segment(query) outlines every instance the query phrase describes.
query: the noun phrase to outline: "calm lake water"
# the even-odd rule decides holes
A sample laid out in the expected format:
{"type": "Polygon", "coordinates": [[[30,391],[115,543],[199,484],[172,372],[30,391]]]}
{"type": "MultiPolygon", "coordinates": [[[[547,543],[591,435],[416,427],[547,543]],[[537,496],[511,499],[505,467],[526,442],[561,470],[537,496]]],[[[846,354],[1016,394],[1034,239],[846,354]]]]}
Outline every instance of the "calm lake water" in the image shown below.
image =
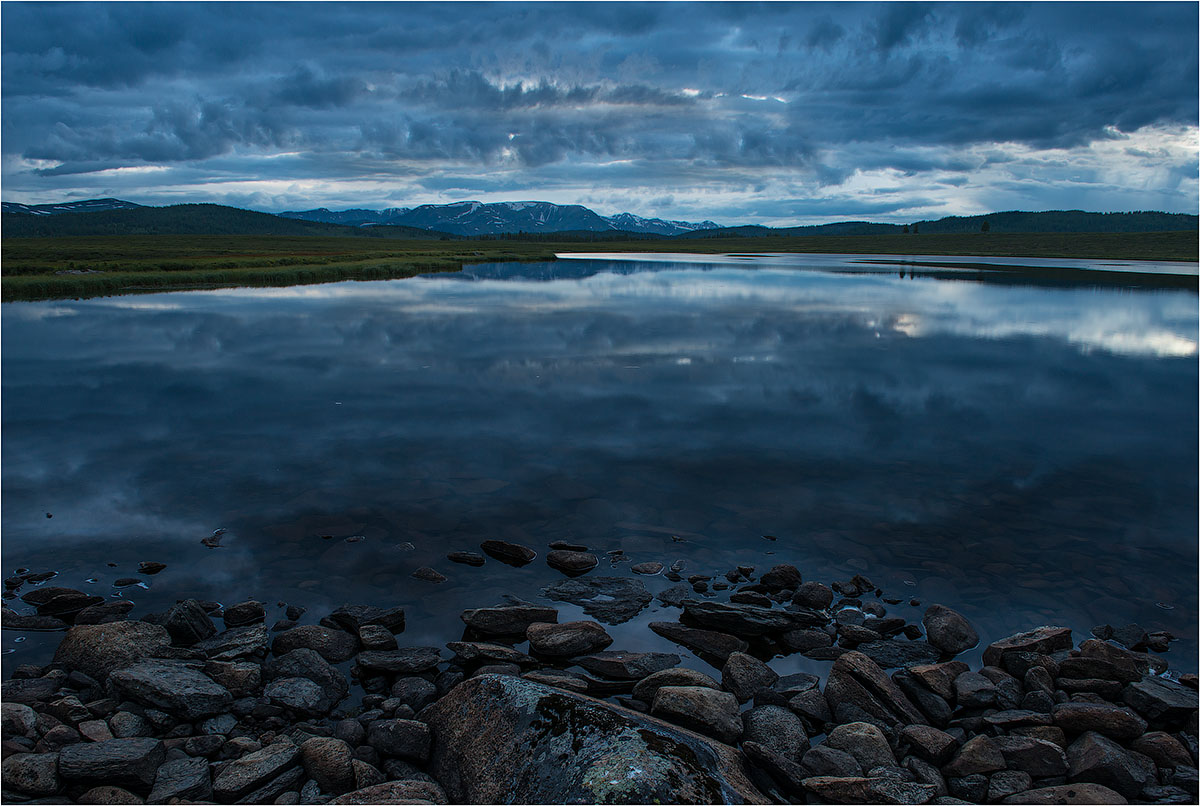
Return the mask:
{"type": "MultiPolygon", "coordinates": [[[[134,618],[188,596],[231,603],[253,597],[269,603],[269,624],[280,601],[308,607],[307,624],[344,602],[406,605],[409,625],[401,644],[439,644],[460,638],[462,608],[498,604],[506,594],[538,601],[541,587],[564,578],[542,560],[551,540],[581,541],[598,553],[621,548],[632,562],[685,560],[688,573],[722,574],[737,564],[795,563],[807,579],[829,582],[862,573],[905,604],[888,609],[917,622],[926,605],[939,601],[968,615],[986,641],[1045,623],[1068,625],[1084,636],[1094,624],[1135,622],[1181,636],[1166,657],[1179,672],[1197,670],[1197,296],[1189,291],[1049,285],[998,274],[993,283],[901,275],[895,266],[863,266],[853,255],[798,258],[580,259],[525,265],[485,265],[413,280],[178,293],[2,306],[3,571],[56,569],[53,583],[135,600],[134,618]],[[528,544],[541,556],[527,567],[455,565],[444,558],[490,537],[528,544]],[[144,559],[168,563],[144,588],[112,589],[144,559]],[[426,564],[450,578],[440,585],[409,578],[426,564]],[[199,542],[218,528],[228,529],[220,549],[199,542]]],[[[645,623],[679,616],[656,602],[629,623],[609,628],[617,648],[677,651],[696,669],[706,665],[646,630],[645,623]]],[[[4,631],[5,666],[47,660],[58,635],[4,631]]],[[[829,664],[793,656],[772,662],[778,672],[827,670],[829,664]]],[[[633,577],[628,564],[603,561],[591,574],[633,577]]],[[[562,604],[561,621],[583,616],[578,607],[562,604]]],[[[640,576],[653,593],[672,583],[640,576]]]]}

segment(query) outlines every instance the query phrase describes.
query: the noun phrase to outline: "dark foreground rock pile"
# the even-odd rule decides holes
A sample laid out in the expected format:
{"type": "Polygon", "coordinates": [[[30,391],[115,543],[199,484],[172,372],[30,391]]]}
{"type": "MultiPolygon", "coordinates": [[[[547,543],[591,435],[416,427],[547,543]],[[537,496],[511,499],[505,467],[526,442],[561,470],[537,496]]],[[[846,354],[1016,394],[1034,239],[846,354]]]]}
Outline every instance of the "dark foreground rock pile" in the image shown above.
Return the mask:
{"type": "MultiPolygon", "coordinates": [[[[657,595],[662,603],[679,608],[679,621],[653,622],[650,629],[710,664],[711,674],[683,667],[678,653],[622,651],[598,620],[560,622],[557,608],[520,601],[463,611],[464,635],[442,647],[402,645],[403,609],[345,605],[314,624],[293,626],[302,612],[268,632],[263,606],[253,601],[225,608],[220,631],[206,603],[188,600],[134,622],[121,611],[76,621],[65,634],[49,667],[17,666],[2,687],[3,795],[5,803],[668,803],[1197,803],[1197,683],[1195,675],[1170,676],[1162,659],[1145,651],[1158,640],[1135,627],[1100,627],[1079,643],[1068,628],[1045,625],[989,644],[977,670],[953,657],[980,642],[966,618],[940,604],[926,608],[920,626],[886,613],[880,593],[863,576],[831,586],[805,581],[793,566],[777,566],[755,579],[747,565],[726,575],[727,603],[704,597],[713,578],[688,580],[657,595]],[[778,675],[770,659],[796,652],[832,662],[826,680],[807,674],[778,675]]],[[[590,561],[556,557],[571,578],[544,591],[551,601],[570,601],[606,623],[625,622],[645,606],[650,596],[639,579],[583,576],[590,561]]],[[[60,604],[31,618],[60,619],[97,606],[60,589],[37,598],[60,604]]],[[[485,545],[486,554],[527,563],[527,554],[485,545]]]]}

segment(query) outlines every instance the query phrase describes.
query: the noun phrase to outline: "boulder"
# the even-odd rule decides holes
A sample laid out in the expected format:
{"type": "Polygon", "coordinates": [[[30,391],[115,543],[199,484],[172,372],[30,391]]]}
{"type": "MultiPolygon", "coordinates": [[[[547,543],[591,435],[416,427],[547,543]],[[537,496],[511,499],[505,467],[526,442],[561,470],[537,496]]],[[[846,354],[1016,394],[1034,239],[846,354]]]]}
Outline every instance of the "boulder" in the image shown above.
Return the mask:
{"type": "Polygon", "coordinates": [[[743,725],[739,715],[736,698],[730,693],[699,686],[662,686],[656,693],[650,711],[652,715],[714,738],[728,744],[733,744],[742,735],[743,725]]]}
{"type": "Polygon", "coordinates": [[[742,742],[754,742],[798,765],[802,756],[810,747],[809,737],[800,718],[786,708],[773,705],[756,706],[742,714],[743,729],[742,742]]]}
{"type": "Polygon", "coordinates": [[[1105,703],[1069,702],[1055,705],[1051,713],[1053,724],[1059,727],[1068,735],[1094,731],[1120,741],[1129,741],[1141,736],[1146,730],[1148,722],[1129,708],[1123,708],[1105,703]]]}
{"type": "Polygon", "coordinates": [[[174,798],[186,801],[209,801],[213,796],[209,763],[203,758],[183,758],[167,762],[158,768],[153,787],[145,802],[152,804],[162,804],[170,802],[174,798]]]}
{"type": "Polygon", "coordinates": [[[907,673],[940,697],[951,702],[955,697],[954,682],[958,675],[970,671],[968,665],[960,661],[950,661],[945,663],[912,666],[907,669],[907,673]]]}
{"type": "Polygon", "coordinates": [[[719,690],[720,686],[713,678],[700,672],[685,668],[671,668],[656,672],[641,680],[634,687],[632,693],[633,697],[648,705],[652,704],[658,689],[664,686],[699,686],[719,690]]]}
{"type": "Polygon", "coordinates": [[[142,798],[125,789],[119,787],[102,785],[91,788],[78,797],[77,802],[81,804],[141,804],[145,802],[142,798]]]}
{"type": "Polygon", "coordinates": [[[266,612],[263,603],[253,600],[250,600],[225,608],[223,612],[223,620],[227,628],[233,628],[246,626],[265,621],[266,612]]]}
{"type": "Polygon", "coordinates": [[[501,607],[470,609],[463,611],[460,617],[469,628],[486,635],[523,635],[531,624],[539,622],[557,623],[558,619],[557,609],[534,605],[510,605],[501,607]]]}
{"type": "Polygon", "coordinates": [[[319,686],[308,679],[299,677],[278,678],[265,686],[263,694],[273,705],[288,709],[301,717],[309,717],[320,716],[328,712],[331,704],[319,686]]]}
{"type": "Polygon", "coordinates": [[[1124,702],[1146,718],[1154,728],[1181,728],[1190,717],[1194,720],[1198,705],[1198,695],[1196,690],[1164,677],[1148,675],[1139,681],[1128,685],[1123,694],[1124,702]]]}
{"type": "Polygon", "coordinates": [[[865,722],[852,722],[835,727],[828,735],[824,743],[834,749],[840,750],[853,756],[863,770],[867,770],[881,766],[896,766],[897,760],[886,737],[879,727],[865,722]]]}
{"type": "Polygon", "coordinates": [[[108,684],[122,697],[177,716],[187,721],[193,721],[226,712],[232,704],[233,698],[229,691],[201,672],[178,662],[150,660],[111,672],[108,684]]]}
{"type": "Polygon", "coordinates": [[[536,552],[532,549],[522,545],[500,540],[484,540],[479,547],[488,555],[504,563],[518,567],[526,565],[536,557],[536,552]]]}
{"type": "Polygon", "coordinates": [[[649,626],[655,633],[690,650],[708,662],[716,661],[715,665],[723,665],[732,652],[744,652],[750,647],[747,642],[735,636],[720,632],[690,627],[674,622],[651,622],[649,626]]]}
{"type": "Polygon", "coordinates": [[[936,796],[936,786],[906,782],[890,777],[839,777],[817,776],[804,780],[803,785],[805,789],[825,802],[873,804],[926,804],[936,796]]]}
{"type": "Polygon", "coordinates": [[[168,611],[165,626],[174,644],[181,646],[190,646],[201,640],[211,637],[217,632],[216,626],[202,605],[195,599],[187,599],[173,605],[168,611]]]}
{"type": "Polygon", "coordinates": [[[441,661],[439,647],[419,646],[386,651],[370,651],[359,653],[355,661],[361,669],[375,673],[396,674],[420,674],[434,670],[441,661]]]}
{"type": "Polygon", "coordinates": [[[591,621],[578,621],[559,624],[553,623],[535,623],[528,627],[526,633],[532,651],[541,655],[559,657],[573,657],[602,650],[612,644],[613,639],[598,622],[591,621]]]}
{"type": "Polygon", "coordinates": [[[320,689],[323,701],[319,707],[321,713],[325,713],[347,696],[349,689],[345,676],[321,657],[319,653],[312,649],[302,648],[268,660],[261,668],[263,675],[268,682],[286,678],[303,678],[312,682],[320,689]]]}
{"type": "Polygon", "coordinates": [[[1080,783],[1031,789],[1004,798],[1000,803],[1009,804],[1059,804],[1065,806],[1072,804],[1128,804],[1127,800],[1118,793],[1103,785],[1088,783],[1080,783]]]}
{"type": "Polygon", "coordinates": [[[64,780],[73,782],[115,785],[145,792],[153,785],[159,768],[165,758],[166,748],[160,740],[151,738],[125,738],[96,743],[77,743],[63,748],[59,754],[59,774],[64,780]]]}
{"type": "Polygon", "coordinates": [[[459,641],[446,643],[446,647],[455,653],[455,661],[463,665],[474,663],[487,662],[511,663],[520,666],[536,666],[540,663],[530,656],[511,647],[501,644],[478,642],[459,641]]]}
{"type": "Polygon", "coordinates": [[[49,797],[61,791],[63,785],[58,770],[59,752],[37,754],[29,753],[17,753],[6,757],[2,764],[2,777],[5,793],[14,792],[30,797],[49,797]]]}
{"type": "Polygon", "coordinates": [[[327,618],[332,626],[356,635],[364,626],[371,625],[381,626],[394,634],[405,630],[405,613],[403,607],[382,608],[366,605],[354,605],[344,604],[332,612],[327,618]]]}
{"type": "Polygon", "coordinates": [[[431,739],[430,730],[426,723],[404,719],[384,719],[371,722],[367,729],[367,743],[382,755],[424,763],[429,758],[431,739]]]}
{"type": "Polygon", "coordinates": [[[603,676],[620,680],[641,680],[656,672],[679,665],[680,657],[674,654],[650,652],[605,651],[577,658],[575,662],[586,670],[603,676]]]}
{"type": "Polygon", "coordinates": [[[98,681],[103,682],[112,670],[121,668],[166,650],[170,644],[170,635],[163,627],[141,621],[125,621],[108,624],[80,625],[71,628],[61,641],[54,655],[54,662],[73,670],[81,671],[98,681]]]}
{"type": "Polygon", "coordinates": [[[269,636],[265,624],[255,624],[248,626],[228,629],[210,638],[197,642],[191,648],[203,652],[211,661],[226,662],[236,661],[240,658],[259,658],[267,653],[269,646],[269,636]]]}
{"type": "Polygon", "coordinates": [[[900,733],[901,739],[908,742],[914,754],[940,767],[953,756],[959,743],[953,736],[931,726],[919,725],[907,725],[900,733]]]}
{"type": "Polygon", "coordinates": [[[840,705],[852,706],[892,727],[899,727],[909,724],[926,724],[926,719],[919,710],[881,669],[866,656],[858,652],[849,651],[837,658],[830,671],[825,690],[825,695],[831,712],[836,714],[840,705]]]}
{"type": "Polygon", "coordinates": [[[941,656],[938,649],[923,641],[914,641],[887,639],[867,641],[856,646],[855,650],[869,657],[881,668],[907,667],[935,662],[941,656]]]}
{"type": "Polygon", "coordinates": [[[317,625],[304,625],[279,632],[272,644],[272,652],[279,657],[297,649],[306,648],[316,651],[326,660],[332,663],[338,663],[349,659],[354,656],[358,649],[358,641],[356,635],[340,630],[317,625]]]}
{"type": "Polygon", "coordinates": [[[722,669],[722,687],[736,696],[739,703],[744,703],[750,700],[762,689],[771,688],[779,678],[778,674],[765,663],[743,652],[732,652],[722,669]]]}
{"type": "Polygon", "coordinates": [[[586,579],[567,579],[543,588],[541,594],[555,601],[566,601],[582,607],[585,614],[604,623],[613,625],[624,623],[638,614],[651,602],[653,598],[641,580],[618,577],[590,577],[586,579]]]}
{"type": "Polygon", "coordinates": [[[1050,741],[1026,736],[1002,736],[992,738],[993,744],[999,749],[1008,769],[1026,772],[1035,778],[1044,778],[1064,776],[1068,771],[1068,764],[1066,754],[1060,746],[1050,741]]]}
{"type": "Polygon", "coordinates": [[[766,635],[772,633],[823,626],[828,619],[824,614],[797,606],[794,610],[772,609],[754,605],[740,604],[728,604],[690,599],[683,602],[683,619],[694,626],[746,637],[766,635]]]}
{"type": "Polygon", "coordinates": [[[220,803],[232,803],[246,797],[247,802],[258,802],[254,795],[299,766],[301,757],[300,749],[291,742],[285,739],[231,761],[222,768],[213,781],[213,796],[220,803]]]}
{"type": "Polygon", "coordinates": [[[803,777],[821,776],[844,777],[854,777],[861,776],[862,770],[861,766],[855,757],[843,750],[838,749],[823,743],[811,749],[804,754],[801,760],[801,764],[807,775],[803,777]]]}
{"type": "Polygon", "coordinates": [[[318,783],[323,793],[340,795],[357,788],[355,772],[353,765],[354,757],[352,749],[346,742],[336,738],[322,737],[314,737],[307,740],[300,746],[302,763],[307,775],[318,783]]]}
{"type": "Polygon", "coordinates": [[[1051,626],[1043,626],[1029,631],[1018,633],[990,644],[983,653],[983,664],[990,666],[999,666],[1005,652],[1012,651],[1030,652],[1048,655],[1058,650],[1071,649],[1073,643],[1070,629],[1065,627],[1051,626]]]}
{"type": "Polygon", "coordinates": [[[356,806],[368,804],[420,804],[424,803],[445,804],[449,802],[443,789],[432,781],[414,780],[399,780],[386,782],[359,789],[328,801],[329,804],[338,806],[345,804],[356,806]]]}
{"type": "Polygon", "coordinates": [[[985,774],[1005,769],[1007,765],[1004,757],[1000,749],[991,737],[979,735],[966,742],[958,751],[952,760],[941,769],[947,777],[965,777],[978,774],[985,774]]]}
{"type": "Polygon", "coordinates": [[[548,565],[569,576],[581,575],[595,568],[599,562],[597,556],[591,553],[566,550],[553,550],[548,553],[546,559],[548,565]]]}
{"type": "Polygon", "coordinates": [[[429,770],[443,785],[451,803],[616,803],[691,802],[768,803],[745,776],[740,755],[733,749],[643,714],[518,678],[482,675],[460,685],[424,712],[435,738],[429,770]]]}
{"type": "Polygon", "coordinates": [[[947,654],[954,655],[973,647],[979,642],[978,633],[965,617],[950,608],[935,603],[925,611],[922,621],[929,644],[947,654]]]}
{"type": "Polygon", "coordinates": [[[1137,798],[1148,783],[1157,783],[1157,773],[1153,761],[1137,752],[1128,750],[1097,732],[1086,732],[1067,747],[1068,781],[1072,783],[1096,783],[1109,787],[1129,799],[1137,798]]]}

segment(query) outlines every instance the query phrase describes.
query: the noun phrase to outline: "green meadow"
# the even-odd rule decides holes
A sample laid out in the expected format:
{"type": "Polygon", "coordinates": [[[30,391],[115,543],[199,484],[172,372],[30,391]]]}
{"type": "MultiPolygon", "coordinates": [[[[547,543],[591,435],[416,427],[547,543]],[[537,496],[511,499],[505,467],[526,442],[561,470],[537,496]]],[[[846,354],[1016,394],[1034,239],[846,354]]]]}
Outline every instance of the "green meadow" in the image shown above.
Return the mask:
{"type": "Polygon", "coordinates": [[[61,299],[162,291],[248,286],[282,286],[352,280],[376,280],[408,277],[427,272],[454,271],[469,263],[553,260],[557,252],[672,252],[706,254],[773,252],[953,256],[1049,257],[1181,261],[1198,260],[1197,234],[1193,232],[1110,233],[950,234],[671,239],[618,241],[515,239],[505,240],[411,240],[370,238],[239,235],[171,235],[50,238],[7,238],[0,242],[0,297],[5,301],[61,299]]]}

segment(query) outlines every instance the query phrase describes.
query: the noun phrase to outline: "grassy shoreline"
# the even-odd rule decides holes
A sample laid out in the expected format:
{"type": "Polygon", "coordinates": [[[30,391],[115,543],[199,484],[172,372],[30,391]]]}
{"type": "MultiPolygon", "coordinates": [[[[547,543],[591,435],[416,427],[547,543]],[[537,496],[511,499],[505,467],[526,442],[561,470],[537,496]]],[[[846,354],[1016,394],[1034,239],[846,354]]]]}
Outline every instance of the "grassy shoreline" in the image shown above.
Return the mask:
{"type": "Polygon", "coordinates": [[[890,254],[910,256],[1053,257],[1197,262],[1198,244],[1196,232],[1153,232],[1149,233],[1047,233],[773,237],[592,242],[577,240],[556,242],[535,240],[459,241],[362,240],[332,237],[177,235],[62,238],[6,238],[0,244],[3,258],[0,297],[3,301],[33,301],[221,287],[284,286],[353,280],[396,279],[423,273],[455,271],[470,263],[551,261],[558,252],[789,253],[890,254]]]}

